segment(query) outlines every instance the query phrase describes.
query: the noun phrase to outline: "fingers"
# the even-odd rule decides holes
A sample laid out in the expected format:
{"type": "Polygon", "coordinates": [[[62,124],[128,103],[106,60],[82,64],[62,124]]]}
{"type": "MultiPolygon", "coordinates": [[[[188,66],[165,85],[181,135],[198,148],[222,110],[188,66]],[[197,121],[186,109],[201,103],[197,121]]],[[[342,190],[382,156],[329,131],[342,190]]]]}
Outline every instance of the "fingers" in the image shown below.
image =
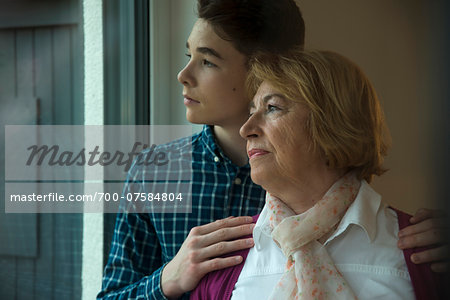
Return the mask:
{"type": "Polygon", "coordinates": [[[234,226],[236,227],[223,228],[219,229],[204,236],[203,244],[206,246],[225,241],[236,239],[243,236],[251,234],[256,224],[244,224],[246,225],[234,226]]]}
{"type": "Polygon", "coordinates": [[[433,272],[439,273],[443,273],[448,272],[449,269],[448,262],[437,262],[439,263],[435,263],[431,264],[431,268],[433,272]]]}
{"type": "Polygon", "coordinates": [[[427,263],[433,262],[431,266],[432,271],[438,273],[443,273],[449,270],[449,246],[442,246],[440,247],[431,249],[416,253],[411,255],[411,261],[416,264],[427,263]]]}
{"type": "Polygon", "coordinates": [[[207,259],[215,257],[238,250],[253,247],[253,239],[237,239],[243,236],[251,234],[255,225],[254,223],[247,224],[254,221],[251,217],[238,217],[236,218],[231,217],[223,219],[204,225],[193,228],[184,243],[191,256],[190,261],[200,262],[207,259]]]}
{"type": "Polygon", "coordinates": [[[194,229],[194,234],[199,235],[205,235],[209,233],[214,232],[222,228],[240,226],[238,225],[250,224],[253,222],[253,218],[248,216],[243,216],[245,217],[229,217],[225,219],[218,220],[214,222],[193,228],[191,231],[191,233],[194,229]]]}
{"type": "Polygon", "coordinates": [[[416,220],[421,220],[421,221],[400,230],[398,234],[399,238],[398,245],[399,249],[405,249],[426,246],[441,245],[446,243],[447,222],[446,222],[445,218],[440,217],[443,213],[436,210],[420,209],[416,214],[416,220]]]}
{"type": "Polygon", "coordinates": [[[406,227],[399,231],[398,235],[400,239],[401,238],[412,235],[419,234],[417,233],[429,232],[434,229],[438,229],[440,230],[446,228],[446,221],[442,218],[434,218],[432,219],[428,219],[424,220],[419,223],[412,225],[406,227]]]}
{"type": "Polygon", "coordinates": [[[445,240],[445,235],[443,230],[437,229],[430,229],[423,232],[413,234],[401,237],[398,242],[398,247],[401,249],[406,249],[418,247],[435,245],[439,244],[443,244],[445,240]]]}
{"type": "Polygon", "coordinates": [[[253,238],[247,238],[229,242],[221,242],[213,244],[203,249],[199,255],[200,259],[206,259],[216,257],[228,253],[252,247],[254,244],[253,238]]]}
{"type": "Polygon", "coordinates": [[[423,208],[421,208],[417,210],[415,214],[410,220],[410,222],[414,224],[422,221],[428,219],[433,218],[437,218],[444,217],[445,215],[445,213],[440,210],[434,210],[423,208]]]}
{"type": "Polygon", "coordinates": [[[421,209],[416,212],[415,217],[412,217],[410,221],[415,224],[404,228],[398,233],[399,238],[398,245],[399,249],[406,249],[425,246],[434,248],[415,253],[411,255],[411,261],[416,264],[427,263],[431,263],[431,269],[435,272],[446,272],[449,268],[448,264],[449,256],[449,250],[446,239],[448,228],[447,220],[445,220],[443,212],[437,210],[421,209]]]}
{"type": "Polygon", "coordinates": [[[448,259],[448,250],[449,250],[447,246],[443,246],[431,249],[420,252],[415,253],[411,255],[411,261],[416,264],[426,263],[433,262],[442,262],[448,259]]]}
{"type": "Polygon", "coordinates": [[[255,225],[254,223],[246,224],[249,220],[253,221],[251,217],[241,217],[239,218],[229,218],[216,221],[212,223],[197,227],[192,229],[191,232],[186,241],[186,246],[191,252],[191,260],[198,262],[219,256],[224,254],[251,247],[254,245],[252,238],[242,239],[237,239],[243,236],[251,234],[255,225]]]}
{"type": "Polygon", "coordinates": [[[243,258],[240,256],[232,256],[234,257],[220,258],[216,258],[209,260],[205,261],[199,265],[200,272],[205,274],[210,272],[226,268],[236,265],[242,262],[243,258]]]}

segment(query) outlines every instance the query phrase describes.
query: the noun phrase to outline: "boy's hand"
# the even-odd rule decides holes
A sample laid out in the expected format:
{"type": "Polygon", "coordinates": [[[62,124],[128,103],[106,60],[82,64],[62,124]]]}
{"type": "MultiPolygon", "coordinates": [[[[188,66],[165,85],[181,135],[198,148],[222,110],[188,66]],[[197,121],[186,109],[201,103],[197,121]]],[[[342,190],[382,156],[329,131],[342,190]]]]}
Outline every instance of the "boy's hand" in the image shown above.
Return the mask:
{"type": "Polygon", "coordinates": [[[413,254],[411,257],[411,261],[417,264],[431,262],[431,269],[435,272],[446,272],[449,268],[448,257],[449,259],[449,248],[447,242],[448,235],[447,226],[447,221],[443,212],[437,210],[423,209],[419,209],[416,213],[410,220],[413,225],[406,227],[399,231],[399,236],[398,247],[401,249],[406,249],[425,246],[434,247],[434,248],[413,254]]]}
{"type": "Polygon", "coordinates": [[[204,225],[192,228],[189,234],[176,255],[165,267],[162,272],[161,283],[162,290],[168,299],[177,298],[196,287],[201,279],[208,273],[212,271],[225,268],[236,265],[242,262],[242,256],[234,256],[223,258],[219,258],[218,256],[239,250],[252,247],[254,244],[252,238],[242,239],[237,239],[243,236],[251,234],[254,226],[252,217],[231,217],[220,220],[204,225]]]}

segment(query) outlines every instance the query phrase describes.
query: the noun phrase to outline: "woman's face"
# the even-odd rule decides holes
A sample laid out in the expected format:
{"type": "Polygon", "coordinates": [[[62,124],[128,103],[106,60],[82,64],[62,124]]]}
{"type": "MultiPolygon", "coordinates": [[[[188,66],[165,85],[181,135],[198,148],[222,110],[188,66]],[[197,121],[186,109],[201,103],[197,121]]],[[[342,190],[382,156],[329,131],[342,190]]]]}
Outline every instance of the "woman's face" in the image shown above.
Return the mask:
{"type": "Polygon", "coordinates": [[[241,136],[247,140],[247,150],[251,167],[251,176],[254,182],[261,185],[270,192],[281,189],[289,184],[307,183],[309,178],[322,173],[327,167],[324,159],[313,151],[311,141],[305,127],[310,110],[303,104],[289,100],[282,95],[267,82],[263,82],[259,88],[250,106],[250,117],[240,130],[241,136]]]}
{"type": "Polygon", "coordinates": [[[187,54],[190,58],[186,66],[178,73],[178,79],[183,85],[184,103],[187,109],[186,115],[188,122],[224,126],[228,125],[239,126],[245,121],[248,115],[248,102],[245,92],[246,64],[246,57],[235,49],[231,43],[219,37],[208,22],[199,19],[194,26],[187,42],[187,54]]]}

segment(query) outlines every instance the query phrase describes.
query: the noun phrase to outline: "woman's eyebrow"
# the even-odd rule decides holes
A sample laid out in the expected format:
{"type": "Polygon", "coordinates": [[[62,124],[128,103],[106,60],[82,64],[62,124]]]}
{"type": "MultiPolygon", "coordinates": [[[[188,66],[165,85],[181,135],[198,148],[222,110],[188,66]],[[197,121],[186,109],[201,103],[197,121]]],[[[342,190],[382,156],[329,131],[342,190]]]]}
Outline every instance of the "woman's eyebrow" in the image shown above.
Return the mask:
{"type": "MultiPolygon", "coordinates": [[[[223,60],[223,57],[215,50],[211,48],[207,47],[198,47],[197,46],[196,51],[202,54],[209,55],[216,57],[219,59],[223,60]]],[[[190,46],[188,42],[186,44],[186,48],[189,49],[190,49],[190,46]]]]}
{"type": "Polygon", "coordinates": [[[287,100],[286,99],[283,95],[277,93],[273,93],[271,94],[267,94],[269,95],[264,96],[262,100],[265,105],[269,100],[271,100],[273,98],[278,98],[283,101],[287,100]]]}
{"type": "MultiPolygon", "coordinates": [[[[286,99],[283,95],[276,93],[272,93],[267,95],[263,97],[262,97],[261,101],[262,101],[264,105],[268,103],[267,102],[273,98],[278,98],[282,100],[283,101],[287,100],[286,99]]],[[[255,101],[253,100],[252,99],[249,103],[248,107],[249,109],[254,108],[255,108],[255,101]]]]}

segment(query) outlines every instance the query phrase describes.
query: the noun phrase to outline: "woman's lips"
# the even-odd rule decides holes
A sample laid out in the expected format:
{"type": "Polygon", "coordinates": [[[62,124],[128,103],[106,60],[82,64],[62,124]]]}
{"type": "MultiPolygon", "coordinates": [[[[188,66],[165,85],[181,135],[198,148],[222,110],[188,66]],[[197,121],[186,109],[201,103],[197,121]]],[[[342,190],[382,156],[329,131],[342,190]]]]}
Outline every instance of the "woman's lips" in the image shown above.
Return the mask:
{"type": "Polygon", "coordinates": [[[248,151],[249,160],[250,159],[255,158],[255,157],[264,155],[269,153],[269,152],[262,149],[257,149],[255,148],[248,151]]]}
{"type": "Polygon", "coordinates": [[[187,105],[199,104],[200,102],[191,98],[190,98],[186,96],[184,96],[184,104],[187,105]]]}

